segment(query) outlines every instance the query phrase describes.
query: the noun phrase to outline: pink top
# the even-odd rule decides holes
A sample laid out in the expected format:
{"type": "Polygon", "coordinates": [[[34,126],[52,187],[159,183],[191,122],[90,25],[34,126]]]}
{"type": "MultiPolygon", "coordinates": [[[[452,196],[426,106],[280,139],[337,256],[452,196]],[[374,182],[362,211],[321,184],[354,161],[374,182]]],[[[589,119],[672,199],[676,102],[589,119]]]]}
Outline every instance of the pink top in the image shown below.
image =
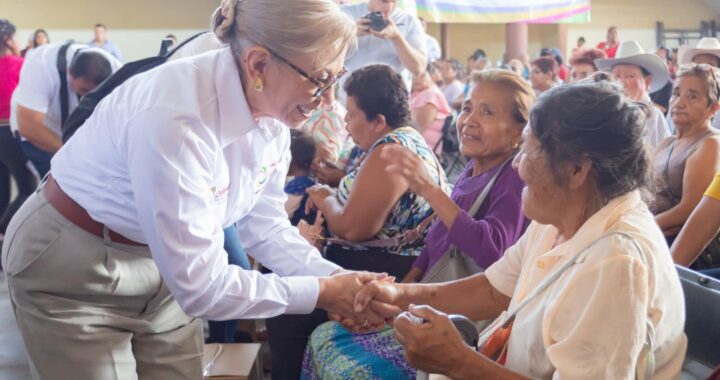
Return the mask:
{"type": "Polygon", "coordinates": [[[0,119],[9,119],[10,115],[10,103],[12,94],[17,86],[18,85],[20,72],[23,62],[23,57],[9,55],[7,56],[0,57],[0,119]]]}
{"type": "Polygon", "coordinates": [[[436,86],[431,86],[426,89],[412,94],[409,102],[410,110],[413,111],[422,107],[427,104],[431,104],[438,110],[436,118],[432,125],[426,130],[422,132],[422,134],[429,146],[434,149],[436,153],[440,154],[442,150],[442,146],[438,144],[442,136],[442,129],[445,119],[452,113],[450,106],[441,90],[436,86]]]}

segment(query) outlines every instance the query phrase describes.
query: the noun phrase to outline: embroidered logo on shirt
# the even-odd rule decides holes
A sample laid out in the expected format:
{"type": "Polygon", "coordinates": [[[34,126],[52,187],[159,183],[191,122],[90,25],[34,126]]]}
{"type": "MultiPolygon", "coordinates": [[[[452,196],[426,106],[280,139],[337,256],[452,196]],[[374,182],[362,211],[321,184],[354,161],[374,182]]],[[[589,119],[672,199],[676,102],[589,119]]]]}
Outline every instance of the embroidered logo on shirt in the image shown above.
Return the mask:
{"type": "Polygon", "coordinates": [[[255,194],[258,194],[262,189],[269,179],[271,174],[273,173],[277,166],[279,162],[275,162],[267,166],[265,165],[260,168],[258,175],[255,182],[255,194]]]}
{"type": "Polygon", "coordinates": [[[212,202],[216,202],[223,199],[224,198],[226,198],[229,192],[229,183],[228,185],[218,190],[216,186],[211,187],[210,189],[212,196],[212,202]]]}
{"type": "Polygon", "coordinates": [[[267,166],[262,166],[256,179],[255,188],[256,192],[259,191],[268,180],[269,178],[269,171],[267,166]]]}

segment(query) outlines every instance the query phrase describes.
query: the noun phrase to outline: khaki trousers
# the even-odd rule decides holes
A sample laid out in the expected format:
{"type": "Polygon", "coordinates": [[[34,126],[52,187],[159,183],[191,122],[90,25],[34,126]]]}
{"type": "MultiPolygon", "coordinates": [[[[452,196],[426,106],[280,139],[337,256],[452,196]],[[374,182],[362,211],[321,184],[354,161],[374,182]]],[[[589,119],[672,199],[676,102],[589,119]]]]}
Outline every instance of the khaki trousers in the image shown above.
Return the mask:
{"type": "Polygon", "coordinates": [[[66,219],[48,201],[39,189],[21,207],[9,225],[3,246],[2,263],[6,271],[13,311],[27,349],[33,379],[201,379],[201,363],[203,340],[201,321],[186,315],[168,291],[147,248],[114,243],[107,236],[100,238],[81,229],[66,219]]]}

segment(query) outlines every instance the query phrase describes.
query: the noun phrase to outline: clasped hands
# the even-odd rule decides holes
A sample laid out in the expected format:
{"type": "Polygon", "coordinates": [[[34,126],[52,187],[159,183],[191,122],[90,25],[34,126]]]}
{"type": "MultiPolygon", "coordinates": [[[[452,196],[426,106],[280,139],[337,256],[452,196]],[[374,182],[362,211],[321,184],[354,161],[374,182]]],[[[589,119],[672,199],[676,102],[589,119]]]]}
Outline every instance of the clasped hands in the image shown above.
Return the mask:
{"type": "Polygon", "coordinates": [[[349,330],[356,332],[366,332],[380,328],[402,312],[401,307],[379,299],[369,299],[361,304],[357,303],[357,297],[366,286],[375,282],[391,284],[395,282],[395,278],[386,274],[380,274],[365,272],[342,271],[332,276],[320,279],[320,294],[317,305],[327,311],[331,319],[340,323],[349,330]]]}
{"type": "Polygon", "coordinates": [[[396,284],[393,277],[365,272],[344,272],[329,278],[338,277],[339,283],[330,285],[337,297],[331,305],[323,303],[322,307],[328,310],[330,317],[352,332],[362,333],[378,329],[386,323],[392,323],[395,337],[403,345],[407,362],[418,369],[431,373],[452,375],[462,361],[473,360],[478,354],[465,343],[447,314],[438,311],[429,306],[405,305],[405,301],[411,298],[404,294],[405,284],[396,284]],[[406,306],[408,311],[402,312],[406,306]]]}

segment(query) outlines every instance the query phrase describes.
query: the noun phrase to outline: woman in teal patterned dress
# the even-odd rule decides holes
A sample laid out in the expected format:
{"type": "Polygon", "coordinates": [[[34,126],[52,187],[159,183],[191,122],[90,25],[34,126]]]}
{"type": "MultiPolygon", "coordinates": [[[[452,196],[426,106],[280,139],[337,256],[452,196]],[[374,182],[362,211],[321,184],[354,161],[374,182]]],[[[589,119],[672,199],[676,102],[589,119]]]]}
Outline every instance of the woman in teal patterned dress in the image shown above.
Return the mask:
{"type": "Polygon", "coordinates": [[[387,65],[372,65],[354,72],[346,83],[345,88],[348,95],[346,120],[348,130],[354,141],[366,152],[361,164],[342,179],[337,190],[321,185],[308,189],[310,207],[316,207],[325,218],[330,235],[325,248],[326,257],[347,269],[383,272],[402,279],[422,249],[423,240],[433,212],[426,200],[407,190],[409,185],[402,176],[390,176],[385,169],[391,161],[381,156],[382,151],[393,145],[401,145],[417,155],[423,162],[437,184],[447,193],[450,189],[438,160],[420,133],[406,124],[409,118],[408,93],[401,77],[387,65]]]}
{"type": "MultiPolygon", "coordinates": [[[[308,189],[308,206],[317,208],[327,221],[329,236],[318,239],[325,247],[326,258],[350,270],[363,270],[391,275],[401,280],[408,272],[412,264],[421,251],[432,212],[428,202],[408,190],[408,185],[403,176],[391,176],[385,170],[391,161],[380,156],[389,146],[402,146],[418,156],[441,190],[450,193],[444,173],[436,157],[420,133],[407,125],[410,118],[407,90],[401,76],[385,65],[372,65],[353,72],[344,86],[348,95],[346,121],[348,131],[354,141],[365,153],[358,164],[341,180],[337,190],[321,185],[308,189]]],[[[310,335],[316,327],[328,320],[326,311],[317,310],[309,315],[284,315],[269,319],[267,323],[273,357],[282,361],[282,373],[276,375],[278,379],[297,379],[300,375],[304,351],[310,335]]],[[[308,232],[305,237],[311,240],[322,233],[321,227],[310,226],[301,222],[299,230],[308,232]]]]}

